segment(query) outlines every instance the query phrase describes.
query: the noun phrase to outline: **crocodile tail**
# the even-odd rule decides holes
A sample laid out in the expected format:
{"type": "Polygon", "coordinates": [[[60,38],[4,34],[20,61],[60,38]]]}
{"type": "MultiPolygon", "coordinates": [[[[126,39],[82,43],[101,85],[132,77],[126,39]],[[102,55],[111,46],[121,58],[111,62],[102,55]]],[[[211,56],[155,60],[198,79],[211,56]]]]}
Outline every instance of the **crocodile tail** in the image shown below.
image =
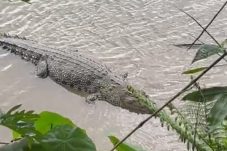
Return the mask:
{"type": "Polygon", "coordinates": [[[0,38],[4,37],[5,38],[15,38],[20,39],[29,40],[27,38],[18,36],[19,35],[11,35],[7,33],[0,33],[0,38]]]}
{"type": "Polygon", "coordinates": [[[35,52],[31,50],[25,46],[19,46],[21,40],[18,41],[18,39],[21,39],[26,40],[26,38],[22,38],[18,36],[12,36],[8,34],[3,34],[5,33],[1,34],[0,35],[0,45],[2,48],[15,54],[21,56],[21,58],[27,61],[29,61],[36,65],[41,57],[42,57],[42,54],[35,52]]]}

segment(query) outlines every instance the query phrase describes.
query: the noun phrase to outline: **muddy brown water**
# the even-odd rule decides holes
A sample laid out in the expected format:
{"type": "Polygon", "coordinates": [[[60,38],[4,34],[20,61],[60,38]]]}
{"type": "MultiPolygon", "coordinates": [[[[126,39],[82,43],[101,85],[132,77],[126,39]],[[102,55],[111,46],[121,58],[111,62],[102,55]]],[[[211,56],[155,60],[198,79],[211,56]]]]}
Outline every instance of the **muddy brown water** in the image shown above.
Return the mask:
{"type": "MultiPolygon", "coordinates": [[[[189,43],[193,41],[193,37],[198,35],[201,30],[196,24],[182,13],[178,11],[175,7],[179,7],[190,13],[205,26],[225,1],[223,0],[180,0],[176,1],[160,0],[126,0],[122,1],[116,0],[66,0],[60,1],[56,0],[48,1],[33,0],[31,5],[21,2],[10,2],[6,1],[0,1],[0,32],[5,32],[10,34],[23,36],[53,47],[72,50],[77,49],[81,52],[98,58],[119,74],[129,72],[129,81],[138,88],[145,90],[151,98],[161,105],[169,98],[181,88],[190,81],[190,78],[180,73],[188,68],[196,50],[187,51],[184,49],[176,48],[171,44],[182,43],[189,43]]],[[[135,114],[103,102],[98,102],[94,105],[85,104],[85,99],[70,92],[55,83],[49,79],[40,79],[35,76],[35,69],[33,65],[22,60],[18,57],[8,53],[0,48],[0,105],[2,110],[6,110],[16,104],[23,104],[23,108],[28,109],[32,109],[38,112],[46,110],[57,112],[72,119],[79,126],[86,129],[88,134],[96,144],[98,150],[103,151],[110,150],[111,146],[107,136],[113,134],[119,137],[123,137],[148,115],[135,114]]],[[[184,151],[186,145],[180,142],[174,132],[169,131],[161,127],[158,119],[152,119],[133,135],[128,141],[129,143],[141,146],[146,150],[163,151],[184,151]]],[[[227,37],[227,18],[225,9],[218,17],[213,24],[209,27],[209,31],[220,41],[227,37]]],[[[205,79],[207,83],[205,86],[225,84],[226,80],[226,74],[225,67],[220,68],[215,68],[212,72],[217,74],[208,74],[205,79]]],[[[1,128],[0,141],[10,141],[10,134],[8,130],[1,128]]],[[[202,36],[201,41],[206,42],[212,41],[206,36],[202,36]]]]}

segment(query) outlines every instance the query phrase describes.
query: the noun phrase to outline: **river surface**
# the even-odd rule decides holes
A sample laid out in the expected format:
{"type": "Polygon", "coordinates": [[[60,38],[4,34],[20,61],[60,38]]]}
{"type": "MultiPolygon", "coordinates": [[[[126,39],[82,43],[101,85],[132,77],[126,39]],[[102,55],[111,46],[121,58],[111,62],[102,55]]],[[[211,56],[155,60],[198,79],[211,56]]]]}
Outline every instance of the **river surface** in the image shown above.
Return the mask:
{"type": "MultiPolygon", "coordinates": [[[[190,81],[190,77],[180,74],[189,67],[196,50],[185,51],[187,50],[174,47],[173,44],[180,43],[191,43],[201,30],[194,22],[176,9],[176,7],[181,8],[188,12],[201,22],[201,24],[205,26],[225,1],[223,0],[178,0],[174,1],[164,0],[63,0],[34,0],[31,5],[21,2],[10,2],[6,0],[0,0],[0,32],[15,34],[29,38],[49,46],[71,50],[78,50],[83,53],[96,57],[120,74],[127,72],[129,73],[129,81],[135,86],[146,91],[152,99],[160,105],[182,88],[186,84],[190,81]]],[[[38,112],[46,110],[57,112],[62,114],[70,118],[79,126],[86,129],[88,134],[96,144],[99,151],[108,151],[112,147],[107,137],[108,135],[113,134],[121,138],[134,128],[137,124],[148,116],[135,114],[103,102],[98,102],[94,105],[84,103],[85,99],[70,92],[55,83],[49,79],[40,79],[35,76],[35,68],[32,64],[25,62],[15,55],[10,55],[4,50],[0,49],[0,105],[2,110],[6,110],[16,104],[23,104],[23,108],[28,109],[32,109],[38,112]]],[[[180,142],[174,132],[167,131],[167,129],[161,127],[158,119],[152,119],[147,123],[127,141],[132,144],[141,146],[148,151],[184,151],[186,145],[180,142]]],[[[213,24],[209,27],[209,31],[220,41],[227,38],[227,10],[225,9],[218,17],[213,24]]],[[[226,73],[225,68],[217,68],[212,71],[218,74],[208,76],[204,79],[209,83],[206,86],[226,83],[226,73]]],[[[1,129],[0,141],[9,141],[10,137],[9,132],[2,128],[1,129]]],[[[202,36],[201,41],[206,42],[212,41],[206,36],[202,36]]]]}

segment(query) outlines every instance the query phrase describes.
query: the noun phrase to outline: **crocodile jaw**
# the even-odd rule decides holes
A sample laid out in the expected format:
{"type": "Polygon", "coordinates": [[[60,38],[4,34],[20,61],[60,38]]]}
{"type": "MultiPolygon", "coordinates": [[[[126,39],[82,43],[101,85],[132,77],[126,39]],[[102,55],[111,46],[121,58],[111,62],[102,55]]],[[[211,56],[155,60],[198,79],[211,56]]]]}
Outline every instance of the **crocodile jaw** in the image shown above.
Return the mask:
{"type": "Polygon", "coordinates": [[[134,97],[128,90],[126,85],[124,86],[121,85],[117,86],[113,89],[108,89],[106,90],[105,88],[105,91],[101,90],[101,100],[103,100],[115,106],[116,106],[129,110],[130,112],[134,112],[140,114],[150,114],[152,113],[150,109],[144,104],[139,101],[138,98],[134,97]]]}

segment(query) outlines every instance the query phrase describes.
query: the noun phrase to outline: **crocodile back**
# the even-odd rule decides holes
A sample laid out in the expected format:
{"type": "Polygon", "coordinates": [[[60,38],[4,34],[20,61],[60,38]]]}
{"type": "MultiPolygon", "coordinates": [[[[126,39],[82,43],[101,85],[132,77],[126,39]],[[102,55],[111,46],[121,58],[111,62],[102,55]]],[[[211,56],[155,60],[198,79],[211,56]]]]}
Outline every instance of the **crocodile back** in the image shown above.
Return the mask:
{"type": "Polygon", "coordinates": [[[61,49],[53,48],[40,44],[37,42],[23,38],[15,37],[17,36],[11,36],[5,35],[0,38],[0,44],[8,50],[12,51],[11,52],[21,56],[24,60],[30,61],[36,65],[43,56],[47,57],[48,73],[49,77],[56,82],[71,91],[75,93],[79,93],[83,95],[87,95],[93,93],[99,92],[102,87],[114,87],[118,85],[122,85],[124,83],[124,79],[120,76],[115,75],[108,67],[97,60],[80,53],[77,51],[72,51],[61,49]]]}

